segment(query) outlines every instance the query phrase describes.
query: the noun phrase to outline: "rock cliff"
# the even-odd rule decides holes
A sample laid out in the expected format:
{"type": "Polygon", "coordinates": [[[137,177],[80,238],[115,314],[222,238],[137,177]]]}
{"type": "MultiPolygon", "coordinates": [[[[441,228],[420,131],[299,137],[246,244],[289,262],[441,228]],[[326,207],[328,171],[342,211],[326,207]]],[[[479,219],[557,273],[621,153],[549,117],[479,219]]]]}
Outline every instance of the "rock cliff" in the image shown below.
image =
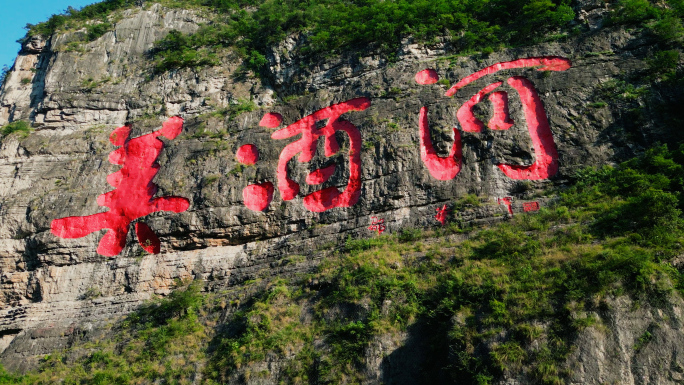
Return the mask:
{"type": "MultiPolygon", "coordinates": [[[[38,38],[26,41],[0,91],[0,124],[28,120],[33,128],[29,135],[11,134],[2,137],[0,150],[0,357],[6,368],[19,371],[34,368],[41,357],[68,345],[82,333],[96,333],[155,295],[167,295],[179,279],[203,280],[206,292],[225,289],[257,277],[282,277],[312,270],[330,249],[350,238],[371,237],[380,229],[393,234],[407,227],[438,227],[437,211],[472,193],[487,203],[476,210],[451,213],[448,221],[477,224],[496,223],[515,213],[541,208],[550,201],[538,192],[566,183],[583,166],[611,164],[636,154],[655,142],[679,141],[682,133],[667,129],[662,111],[682,92],[666,88],[648,95],[632,97],[625,84],[649,71],[654,48],[648,34],[620,27],[600,28],[604,7],[593,4],[579,5],[580,23],[589,23],[589,32],[527,47],[504,49],[487,55],[453,56],[447,41],[426,45],[407,39],[392,63],[378,54],[333,56],[307,67],[292,52],[307,42],[305,36],[293,35],[271,50],[266,77],[238,73],[239,58],[227,51],[219,66],[154,73],[147,57],[155,42],[173,30],[194,33],[205,20],[199,12],[152,6],[127,10],[111,31],[92,42],[77,43],[82,30],[59,33],[44,41],[38,38]],[[99,249],[109,222],[73,238],[63,235],[84,224],[79,222],[60,233],[52,221],[107,212],[108,207],[99,196],[128,183],[135,193],[117,195],[121,206],[133,207],[141,196],[185,198],[188,208],[132,215],[123,234],[123,250],[107,257],[99,249]],[[157,132],[174,115],[183,118],[180,134],[149,137],[159,147],[159,156],[143,161],[143,154],[111,135],[118,127],[129,127],[129,141],[157,132]],[[155,168],[154,181],[134,178],[112,179],[123,163],[125,169],[155,168]],[[304,263],[283,264],[284,256],[305,254],[304,263]],[[637,120],[628,110],[635,102],[643,107],[637,120]],[[159,253],[149,253],[157,234],[159,253]],[[118,148],[127,149],[119,160],[112,156],[118,148]],[[152,235],[139,230],[144,219],[152,235]]],[[[681,305],[678,299],[667,316],[649,308],[633,314],[626,298],[619,298],[601,318],[610,320],[608,334],[586,329],[570,362],[572,383],[676,383],[681,380],[681,305]],[[652,321],[668,325],[653,332],[660,343],[634,353],[633,342],[652,321]]],[[[388,382],[396,368],[386,368],[386,378],[378,377],[368,383],[388,382]]],[[[371,348],[384,351],[386,340],[371,348]]]]}

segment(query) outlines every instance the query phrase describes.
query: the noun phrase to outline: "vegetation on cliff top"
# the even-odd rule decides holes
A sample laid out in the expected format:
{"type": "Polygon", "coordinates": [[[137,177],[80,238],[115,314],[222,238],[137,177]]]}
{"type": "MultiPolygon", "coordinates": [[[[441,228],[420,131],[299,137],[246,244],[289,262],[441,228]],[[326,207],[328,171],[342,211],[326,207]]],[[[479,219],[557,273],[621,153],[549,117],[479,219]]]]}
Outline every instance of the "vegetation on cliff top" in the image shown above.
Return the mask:
{"type": "MultiPolygon", "coordinates": [[[[257,71],[265,65],[268,50],[287,36],[299,32],[304,32],[308,39],[301,54],[329,55],[352,49],[378,49],[391,59],[403,38],[410,36],[423,43],[431,43],[434,39],[445,37],[451,41],[455,52],[490,51],[503,46],[534,44],[551,32],[569,29],[575,13],[571,7],[571,0],[395,0],[391,1],[377,0],[351,1],[323,0],[106,0],[80,9],[69,8],[63,14],[53,15],[47,22],[27,25],[28,35],[49,36],[59,30],[71,28],[86,28],[85,40],[95,40],[113,27],[110,15],[119,10],[156,3],[171,7],[197,7],[211,11],[210,22],[201,26],[197,32],[189,35],[174,31],[157,43],[153,54],[157,71],[218,64],[221,50],[229,47],[234,49],[243,57],[246,68],[257,71]]],[[[674,42],[680,41],[684,33],[681,19],[684,14],[683,0],[668,0],[664,3],[646,0],[619,0],[610,18],[611,23],[645,26],[661,39],[674,42]]],[[[576,26],[573,31],[580,32],[580,28],[576,26]]]]}
{"type": "MultiPolygon", "coordinates": [[[[415,370],[402,373],[421,383],[437,379],[467,384],[488,384],[506,373],[524,373],[542,384],[563,384],[567,374],[564,365],[579,331],[603,321],[594,315],[610,309],[612,297],[629,294],[635,302],[657,307],[668,306],[668,297],[684,290],[684,275],[667,262],[682,251],[684,196],[684,146],[670,150],[661,145],[615,168],[586,169],[578,173],[574,186],[558,191],[557,203],[534,214],[524,214],[490,228],[462,229],[455,222],[433,231],[408,230],[396,235],[347,241],[344,252],[325,260],[316,273],[304,277],[246,282],[232,292],[200,293],[198,283],[182,287],[166,298],[152,302],[112,327],[112,338],[75,344],[70,350],[45,357],[40,370],[20,377],[0,370],[0,383],[37,384],[60,382],[67,384],[190,383],[199,377],[206,384],[226,383],[230,379],[277,376],[278,384],[361,383],[368,354],[382,336],[403,345],[402,332],[420,343],[414,347],[415,370]],[[270,373],[266,361],[279,362],[279,369],[270,373]],[[74,353],[81,358],[67,361],[74,353]],[[235,297],[239,292],[252,294],[235,297]]],[[[466,208],[473,200],[468,198],[454,207],[466,208]]],[[[634,347],[642,350],[650,341],[646,338],[634,347]]],[[[291,256],[288,263],[296,263],[306,257],[291,256]]]]}
{"type": "Polygon", "coordinates": [[[215,64],[217,51],[226,47],[234,47],[250,69],[258,69],[265,64],[265,56],[269,48],[294,32],[304,32],[310,37],[304,53],[332,54],[355,47],[366,48],[370,45],[390,54],[396,50],[402,38],[412,36],[419,41],[428,42],[437,37],[449,36],[460,50],[514,44],[529,43],[530,39],[565,26],[575,15],[567,0],[421,0],[417,1],[399,0],[388,1],[378,0],[350,1],[324,0],[307,1],[293,0],[284,1],[266,0],[147,0],[107,0],[78,9],[69,8],[62,14],[52,16],[47,22],[27,26],[28,34],[48,36],[61,29],[79,27],[87,28],[87,39],[93,41],[113,26],[107,17],[114,11],[156,2],[175,7],[200,7],[213,11],[212,21],[202,26],[198,32],[190,35],[173,32],[159,43],[155,53],[157,70],[215,64]]]}
{"type": "Polygon", "coordinates": [[[511,44],[529,43],[531,39],[566,25],[575,15],[567,0],[495,0],[484,2],[480,0],[426,0],[412,1],[404,0],[386,1],[376,0],[345,2],[326,0],[311,1],[257,1],[253,11],[248,11],[236,4],[220,1],[220,17],[192,35],[170,34],[159,42],[155,53],[157,71],[206,64],[199,59],[212,60],[210,55],[195,56],[198,49],[205,46],[211,53],[222,47],[235,47],[249,69],[257,70],[266,63],[266,55],[269,48],[295,32],[305,32],[309,39],[302,49],[302,54],[332,55],[351,49],[376,49],[390,56],[394,55],[403,38],[411,36],[420,42],[429,43],[435,38],[447,36],[460,51],[511,44]]]}

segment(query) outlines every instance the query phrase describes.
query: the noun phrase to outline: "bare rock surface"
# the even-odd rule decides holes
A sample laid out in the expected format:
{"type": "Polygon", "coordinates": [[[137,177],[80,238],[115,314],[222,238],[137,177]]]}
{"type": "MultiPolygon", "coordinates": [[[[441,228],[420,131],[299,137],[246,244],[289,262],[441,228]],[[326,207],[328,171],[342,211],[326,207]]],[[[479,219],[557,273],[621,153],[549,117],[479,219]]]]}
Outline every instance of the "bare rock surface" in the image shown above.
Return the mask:
{"type": "MultiPolygon", "coordinates": [[[[334,58],[306,67],[288,53],[306,40],[293,35],[272,50],[268,77],[234,76],[240,61],[226,50],[221,66],[153,73],[148,57],[154,43],[170,31],[194,32],[205,19],[192,11],[155,7],[129,10],[112,30],[93,42],[72,45],[84,31],[73,31],[26,43],[0,92],[0,125],[21,119],[30,121],[36,130],[26,137],[11,134],[0,141],[0,358],[10,370],[34,368],[40,356],[67,345],[79,330],[98,331],[153,296],[167,294],[179,278],[203,279],[209,291],[257,277],[287,275],[310,270],[328,251],[349,237],[369,237],[375,233],[367,228],[379,217],[390,234],[406,227],[437,226],[436,209],[453,204],[468,193],[485,200],[483,208],[450,213],[450,221],[485,224],[507,219],[508,209],[497,199],[513,195],[512,211],[522,212],[530,201],[545,206],[549,200],[525,193],[567,181],[580,167],[613,163],[656,141],[667,142],[673,133],[661,131],[654,105],[639,130],[637,139],[626,141],[618,123],[624,116],[604,105],[592,105],[603,85],[628,73],[639,74],[651,49],[645,39],[623,30],[596,29],[592,34],[525,48],[507,49],[485,56],[449,57],[447,42],[428,47],[406,40],[396,62],[388,63],[378,55],[334,58]],[[187,197],[191,207],[183,213],[158,212],[143,218],[162,240],[160,254],[146,254],[130,231],[123,253],[111,258],[96,253],[103,230],[78,239],[59,239],[49,229],[53,219],[105,212],[96,197],[112,189],[106,178],[120,168],[107,160],[114,147],[108,140],[114,128],[130,123],[135,137],[157,130],[168,116],[179,115],[186,120],[180,137],[165,141],[154,183],[160,187],[157,195],[187,197]],[[271,140],[272,129],[258,125],[266,112],[282,114],[284,127],[323,108],[361,96],[370,99],[371,107],[342,116],[359,130],[362,138],[360,200],[350,208],[336,208],[320,213],[306,211],[301,197],[321,188],[303,183],[308,173],[324,165],[337,164],[337,170],[322,187],[345,187],[349,176],[347,155],[324,160],[322,142],[311,163],[289,162],[289,174],[303,186],[297,199],[285,202],[277,191],[265,212],[253,212],[244,205],[242,191],[249,184],[269,181],[276,184],[278,157],[290,140],[271,140]],[[505,82],[511,75],[529,78],[539,94],[559,153],[559,172],[548,180],[519,182],[505,176],[496,164],[530,165],[536,158],[519,97],[510,100],[510,114],[515,123],[510,129],[463,133],[463,167],[455,180],[434,180],[421,160],[418,123],[420,107],[429,106],[430,127],[438,154],[445,156],[450,152],[458,108],[489,83],[502,80],[505,91],[516,94],[505,82]],[[448,88],[462,78],[491,65],[524,57],[565,57],[573,63],[567,71],[540,71],[536,68],[506,70],[462,88],[453,99],[443,96],[448,88]],[[244,143],[257,145],[261,157],[255,166],[240,167],[234,155],[244,143]],[[444,82],[420,86],[413,77],[425,68],[433,68],[444,82]],[[292,265],[280,263],[290,254],[306,254],[307,263],[292,265]],[[240,113],[229,112],[240,105],[250,106],[240,113]]],[[[672,369],[670,378],[664,378],[657,367],[681,368],[681,305],[676,303],[668,316],[636,313],[618,298],[604,330],[587,329],[571,362],[574,383],[676,383],[682,372],[672,369]],[[655,329],[655,342],[637,351],[632,349],[637,332],[656,322],[665,326],[655,329]]],[[[390,367],[379,356],[391,354],[396,344],[390,337],[374,345],[369,366],[390,367]]],[[[585,2],[583,9],[592,28],[601,2],[585,2]]],[[[490,105],[482,102],[478,113],[484,117],[494,113],[490,105]]],[[[387,380],[376,372],[373,384],[387,380]]],[[[350,142],[340,134],[342,148],[350,142]]]]}

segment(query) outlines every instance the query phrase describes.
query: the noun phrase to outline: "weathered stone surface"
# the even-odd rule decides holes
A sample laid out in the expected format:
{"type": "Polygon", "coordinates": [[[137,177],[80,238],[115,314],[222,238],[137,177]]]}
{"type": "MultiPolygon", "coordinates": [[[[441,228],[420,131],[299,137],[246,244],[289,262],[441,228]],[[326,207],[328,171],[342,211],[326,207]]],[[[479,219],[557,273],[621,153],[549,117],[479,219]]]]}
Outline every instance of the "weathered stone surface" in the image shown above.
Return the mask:
{"type": "Polygon", "coordinates": [[[676,300],[663,308],[636,305],[625,296],[606,302],[604,314],[595,314],[601,321],[598,326],[585,329],[577,339],[576,349],[568,360],[568,368],[572,370],[569,383],[575,384],[602,383],[643,384],[649,383],[658,384],[679,384],[684,378],[684,358],[680,352],[684,337],[681,332],[683,317],[681,300],[676,300]]]}
{"type": "MultiPolygon", "coordinates": [[[[406,41],[394,64],[378,56],[334,58],[307,68],[288,53],[306,40],[294,35],[272,50],[269,78],[234,77],[239,62],[227,51],[221,67],[151,73],[148,55],[155,41],[173,29],[192,33],[204,19],[190,11],[155,7],[127,11],[114,30],[95,41],[70,50],[79,31],[56,35],[44,44],[30,40],[21,52],[0,93],[0,124],[21,119],[30,120],[37,130],[25,138],[10,134],[0,142],[0,357],[7,368],[24,370],[35,365],[39,357],[69,343],[75,330],[99,330],[155,294],[167,294],[177,278],[205,279],[207,290],[229,286],[254,277],[285,275],[312,268],[325,250],[351,236],[370,236],[371,217],[381,218],[390,234],[408,226],[436,226],[436,209],[474,193],[487,202],[483,207],[450,214],[449,221],[486,224],[506,219],[508,211],[496,199],[514,195],[512,210],[522,212],[524,202],[548,202],[533,195],[551,183],[562,183],[580,167],[609,163],[656,141],[666,141],[673,133],[660,130],[656,114],[650,113],[637,141],[620,140],[624,133],[614,127],[621,114],[606,107],[590,107],[597,89],[606,81],[645,69],[644,58],[650,53],[648,42],[623,30],[602,30],[565,41],[500,51],[485,57],[446,57],[447,42],[428,47],[406,41]],[[84,216],[104,211],[96,197],[112,189],[105,179],[120,167],[108,163],[108,155],[116,148],[107,140],[114,128],[130,122],[134,137],[157,130],[166,117],[178,114],[186,118],[182,135],[165,143],[154,183],[160,186],[157,196],[175,195],[190,199],[190,209],[182,213],[155,213],[144,219],[163,241],[160,255],[145,254],[130,231],[125,250],[113,259],[96,254],[103,231],[78,239],[61,239],[50,233],[50,221],[69,216],[84,216]],[[303,187],[299,198],[285,202],[278,191],[265,212],[254,212],[244,207],[242,189],[252,183],[269,181],[276,184],[278,157],[289,140],[271,140],[272,129],[258,126],[265,112],[278,112],[285,118],[281,128],[328,106],[359,97],[370,98],[370,108],[342,116],[359,129],[362,138],[360,199],[353,207],[316,213],[305,210],[301,197],[320,188],[304,184],[307,173],[334,162],[338,169],[323,187],[347,185],[348,155],[324,160],[322,143],[311,163],[290,162],[290,176],[303,187]],[[455,179],[443,182],[432,178],[421,160],[417,119],[421,107],[428,106],[430,123],[438,153],[445,157],[450,150],[457,109],[487,83],[504,81],[511,76],[526,76],[535,86],[546,110],[559,156],[560,172],[548,181],[516,181],[505,176],[495,164],[530,165],[535,159],[520,100],[512,97],[510,114],[516,124],[507,131],[463,132],[463,168],[455,179]],[[559,56],[572,60],[572,68],[561,72],[545,72],[530,68],[501,72],[461,89],[453,99],[443,96],[448,87],[467,75],[499,62],[538,56],[559,56]],[[235,158],[238,147],[252,143],[259,148],[260,160],[254,166],[240,167],[235,158]],[[432,67],[448,84],[419,85],[413,80],[416,72],[432,67]],[[251,101],[256,109],[236,115],[210,113],[251,101]],[[306,253],[307,263],[283,265],[282,256],[306,253]]],[[[611,382],[617,370],[642,371],[629,378],[649,378],[660,362],[650,362],[643,353],[626,354],[635,336],[586,332],[574,361],[583,368],[576,373],[577,383],[611,382]],[[621,355],[613,359],[590,345],[599,343],[607,349],[621,349],[621,355]]],[[[394,341],[380,341],[368,365],[390,367],[376,357],[393,349],[394,341]]],[[[633,319],[626,310],[614,314],[638,330],[650,321],[633,319]]],[[[596,8],[587,1],[582,7],[592,28],[596,8]]],[[[663,357],[676,360],[676,343],[657,346],[668,351],[663,357]]],[[[482,102],[477,114],[492,115],[491,105],[482,102]]],[[[674,327],[660,329],[663,337],[677,334],[674,327]]],[[[680,322],[679,310],[673,310],[672,322],[680,322]]],[[[350,141],[340,134],[343,149],[350,141]]]]}

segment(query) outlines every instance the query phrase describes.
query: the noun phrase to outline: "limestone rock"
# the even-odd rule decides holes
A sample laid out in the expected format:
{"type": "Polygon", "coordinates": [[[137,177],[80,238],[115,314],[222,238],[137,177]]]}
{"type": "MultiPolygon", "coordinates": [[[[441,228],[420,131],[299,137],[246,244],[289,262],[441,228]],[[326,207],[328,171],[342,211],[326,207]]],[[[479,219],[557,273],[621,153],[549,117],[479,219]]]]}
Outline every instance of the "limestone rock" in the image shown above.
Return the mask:
{"type": "MultiPolygon", "coordinates": [[[[55,35],[45,42],[33,38],[25,44],[0,91],[0,125],[21,119],[30,121],[36,130],[26,138],[11,134],[0,141],[0,359],[7,368],[22,370],[34,367],[39,357],[69,344],[76,330],[96,330],[131,311],[152,295],[168,293],[177,278],[203,279],[208,290],[225,287],[256,277],[286,275],[313,268],[324,245],[337,245],[348,237],[369,237],[373,221],[381,219],[389,234],[407,227],[437,226],[436,210],[445,206],[450,209],[467,193],[483,198],[482,208],[448,213],[448,221],[485,224],[507,219],[508,209],[498,199],[514,195],[511,208],[515,213],[525,210],[525,203],[547,204],[530,193],[554,184],[564,184],[579,168],[617,161],[656,141],[665,142],[675,134],[659,128],[656,108],[648,111],[638,142],[626,142],[616,124],[622,117],[620,111],[590,105],[601,85],[626,73],[639,73],[650,50],[645,38],[620,29],[600,29],[589,35],[523,48],[505,49],[486,56],[448,57],[447,41],[426,48],[407,39],[394,64],[373,53],[363,57],[341,56],[306,67],[290,51],[307,41],[301,36],[290,36],[269,55],[269,75],[264,79],[234,76],[240,61],[227,51],[221,66],[152,73],[148,55],[155,42],[170,31],[194,32],[204,20],[191,10],[167,9],[156,5],[150,8],[128,10],[112,30],[95,41],[73,46],[82,30],[55,35]],[[108,139],[115,128],[130,123],[133,138],[160,129],[163,119],[178,114],[186,120],[180,137],[165,142],[154,183],[160,187],[157,195],[187,197],[191,207],[183,213],[153,213],[144,219],[161,240],[161,254],[148,254],[138,245],[134,231],[129,232],[123,253],[108,258],[96,252],[103,230],[75,240],[59,238],[50,231],[52,220],[104,212],[96,197],[112,189],[106,178],[120,168],[107,161],[115,148],[108,139]],[[278,188],[265,212],[255,212],[244,206],[242,191],[248,184],[270,182],[277,186],[277,162],[284,147],[296,139],[278,140],[270,138],[275,129],[259,126],[264,115],[273,112],[283,116],[282,128],[329,106],[363,96],[371,101],[368,109],[343,114],[343,119],[358,129],[362,142],[360,158],[361,197],[352,207],[313,212],[305,209],[302,197],[324,187],[347,187],[350,139],[341,133],[336,134],[344,152],[326,159],[322,142],[311,162],[289,162],[289,176],[301,185],[300,196],[286,202],[278,188]],[[419,124],[420,107],[428,107],[429,126],[438,156],[446,157],[452,146],[457,110],[482,88],[493,82],[502,82],[501,88],[510,94],[510,129],[461,132],[463,151],[462,171],[452,180],[443,181],[434,179],[421,159],[419,124]],[[521,100],[506,81],[512,76],[526,77],[538,92],[557,147],[559,172],[547,180],[521,182],[507,177],[496,164],[531,165],[536,159],[521,100]],[[462,88],[453,98],[445,97],[446,90],[461,79],[493,64],[533,57],[563,57],[573,62],[567,71],[538,71],[538,67],[506,70],[462,88]],[[241,166],[234,157],[239,147],[251,143],[259,149],[259,159],[254,166],[241,166]],[[335,164],[335,171],[321,187],[303,183],[312,171],[335,164]],[[315,256],[307,264],[283,265],[277,262],[285,256],[305,252],[315,256]],[[432,68],[444,82],[422,85],[415,81],[416,73],[432,68]]],[[[573,359],[581,368],[576,377],[578,383],[596,383],[615,379],[613,370],[638,371],[637,378],[663,380],[652,375],[653,366],[668,363],[643,361],[624,350],[633,336],[603,335],[586,333],[582,347],[601,341],[605,352],[580,350],[573,359]],[[622,349],[619,357],[606,357],[608,349],[622,349]],[[604,370],[592,369],[608,359],[604,370]]],[[[589,24],[600,3],[581,2],[589,24]]],[[[475,112],[486,120],[495,112],[491,105],[482,103],[475,112]]],[[[373,348],[383,355],[395,342],[381,339],[373,348]]],[[[674,341],[663,356],[676,361],[674,341]]],[[[677,333],[672,329],[662,329],[662,339],[677,333]]]]}

